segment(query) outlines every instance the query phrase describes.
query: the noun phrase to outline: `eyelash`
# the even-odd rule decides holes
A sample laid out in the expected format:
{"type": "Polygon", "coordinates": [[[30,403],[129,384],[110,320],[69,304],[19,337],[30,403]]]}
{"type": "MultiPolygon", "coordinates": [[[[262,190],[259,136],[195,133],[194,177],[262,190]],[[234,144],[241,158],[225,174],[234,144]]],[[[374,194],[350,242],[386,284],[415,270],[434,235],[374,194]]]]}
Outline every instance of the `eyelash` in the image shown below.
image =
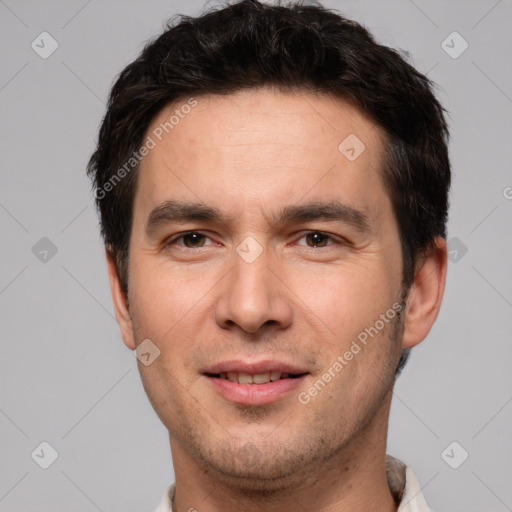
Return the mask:
{"type": "MultiPolygon", "coordinates": [[[[327,246],[318,247],[303,245],[307,248],[316,250],[321,249],[337,244],[343,244],[347,242],[335,236],[325,232],[316,230],[312,230],[301,233],[302,234],[298,240],[301,240],[309,235],[318,234],[326,238],[333,243],[327,243],[327,246]]],[[[193,234],[197,234],[204,238],[211,238],[199,231],[190,231],[184,232],[173,236],[163,243],[166,248],[175,245],[178,240],[183,240],[185,236],[193,234]]],[[[205,246],[200,246],[196,248],[182,245],[181,247],[185,249],[195,249],[204,247],[205,246]]]]}

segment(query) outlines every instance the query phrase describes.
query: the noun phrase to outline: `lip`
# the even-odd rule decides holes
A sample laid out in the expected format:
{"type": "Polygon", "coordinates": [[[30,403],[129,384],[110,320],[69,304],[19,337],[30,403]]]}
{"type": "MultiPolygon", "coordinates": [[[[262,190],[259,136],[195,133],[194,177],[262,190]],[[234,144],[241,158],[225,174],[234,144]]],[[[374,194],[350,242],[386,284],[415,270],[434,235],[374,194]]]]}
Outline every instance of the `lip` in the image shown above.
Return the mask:
{"type": "Polygon", "coordinates": [[[223,397],[230,401],[240,405],[251,405],[255,406],[269,404],[278,401],[294,390],[301,386],[305,378],[309,374],[304,374],[298,377],[282,379],[264,384],[242,384],[224,379],[205,375],[208,380],[216,391],[220,393],[223,397]]]}
{"type": "Polygon", "coordinates": [[[268,371],[279,371],[282,373],[298,374],[309,373],[307,369],[301,367],[293,364],[272,360],[266,360],[251,362],[238,359],[234,360],[224,361],[208,367],[201,372],[204,374],[218,374],[222,372],[232,372],[247,373],[252,375],[264,373],[268,371]]]}
{"type": "Polygon", "coordinates": [[[288,394],[301,386],[309,373],[306,369],[295,364],[273,360],[266,360],[250,362],[238,359],[221,362],[208,367],[203,371],[203,375],[209,382],[215,391],[222,395],[225,399],[240,405],[263,405],[275,402],[283,398],[288,394]],[[254,375],[273,371],[298,375],[297,377],[281,379],[263,384],[242,384],[213,376],[225,372],[236,372],[254,375]]]}

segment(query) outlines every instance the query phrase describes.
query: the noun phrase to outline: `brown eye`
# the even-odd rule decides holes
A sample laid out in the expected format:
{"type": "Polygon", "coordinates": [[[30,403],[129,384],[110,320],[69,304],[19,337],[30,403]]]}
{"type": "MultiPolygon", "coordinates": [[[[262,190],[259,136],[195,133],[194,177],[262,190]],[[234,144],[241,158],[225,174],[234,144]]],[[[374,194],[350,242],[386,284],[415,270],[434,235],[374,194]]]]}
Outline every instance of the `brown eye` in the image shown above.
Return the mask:
{"type": "Polygon", "coordinates": [[[305,235],[308,246],[313,247],[323,247],[327,245],[330,238],[329,236],[323,233],[319,232],[312,232],[305,235]]]}
{"type": "Polygon", "coordinates": [[[176,247],[181,249],[186,248],[199,248],[207,246],[213,243],[208,243],[209,237],[208,237],[201,233],[196,231],[191,231],[182,233],[171,238],[164,243],[165,247],[169,249],[176,247]]]}
{"type": "Polygon", "coordinates": [[[181,237],[185,246],[191,248],[204,246],[206,237],[198,232],[191,232],[183,235],[181,237]]]}

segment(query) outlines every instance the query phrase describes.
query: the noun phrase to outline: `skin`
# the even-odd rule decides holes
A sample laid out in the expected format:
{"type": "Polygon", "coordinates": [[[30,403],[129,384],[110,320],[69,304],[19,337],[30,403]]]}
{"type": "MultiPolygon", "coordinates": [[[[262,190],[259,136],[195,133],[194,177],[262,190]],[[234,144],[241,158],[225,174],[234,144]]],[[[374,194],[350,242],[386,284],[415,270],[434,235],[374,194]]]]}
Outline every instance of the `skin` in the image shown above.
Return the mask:
{"type": "MultiPolygon", "coordinates": [[[[402,261],[397,223],[380,175],[384,138],[380,129],[362,113],[339,98],[303,92],[281,92],[265,88],[218,96],[199,97],[197,106],[142,160],[133,211],[129,269],[128,296],[123,295],[113,261],[107,254],[112,296],[124,343],[132,350],[148,338],[162,351],[150,366],[139,365],[143,385],[157,414],[169,431],[177,487],[175,508],[180,512],[194,508],[202,512],[239,510],[250,511],[393,511],[397,509],[388,487],[385,472],[386,440],[395,369],[402,349],[414,347],[426,337],[439,312],[446,277],[446,245],[443,239],[419,262],[401,321],[387,324],[307,405],[299,403],[297,392],[307,391],[350,346],[359,333],[373,324],[401,298],[402,261]],[[201,371],[208,365],[237,358],[259,360],[266,358],[294,363],[309,372],[297,390],[269,405],[239,406],[216,392],[201,371]],[[357,209],[368,217],[368,230],[337,220],[317,219],[276,224],[273,217],[285,206],[314,202],[338,201],[357,209]],[[227,218],[224,223],[199,220],[166,223],[148,235],[145,225],[153,208],[167,200],[205,204],[219,209],[227,218]],[[355,134],[367,147],[358,158],[350,162],[337,148],[349,134],[355,134]],[[235,250],[250,235],[264,250],[254,262],[248,264],[235,250]],[[166,246],[172,235],[197,229],[206,238],[180,239],[166,246]],[[330,238],[305,236],[314,231],[330,234],[330,238]]],[[[180,104],[174,104],[158,113],[147,133],[166,120],[180,104]]]]}

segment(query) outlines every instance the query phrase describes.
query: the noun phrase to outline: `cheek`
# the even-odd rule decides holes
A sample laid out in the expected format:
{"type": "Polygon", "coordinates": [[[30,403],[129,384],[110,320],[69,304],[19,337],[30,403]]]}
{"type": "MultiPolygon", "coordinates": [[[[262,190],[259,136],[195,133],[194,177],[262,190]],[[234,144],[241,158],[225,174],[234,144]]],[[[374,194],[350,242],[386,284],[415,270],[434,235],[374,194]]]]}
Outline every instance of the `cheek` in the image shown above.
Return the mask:
{"type": "Polygon", "coordinates": [[[130,302],[132,315],[139,326],[140,335],[162,341],[166,340],[174,334],[187,320],[189,316],[193,316],[196,309],[205,293],[210,287],[204,274],[198,275],[187,274],[184,278],[183,273],[169,267],[168,262],[156,262],[156,258],[140,256],[134,254],[130,262],[130,302]]]}
{"type": "Polygon", "coordinates": [[[154,264],[150,258],[136,257],[131,260],[132,265],[130,279],[130,309],[137,344],[148,338],[159,348],[160,354],[148,367],[138,361],[139,372],[148,397],[166,425],[170,425],[170,418],[164,417],[167,411],[175,411],[185,406],[181,397],[183,390],[191,385],[191,374],[185,370],[194,359],[194,355],[201,340],[198,331],[203,323],[206,312],[202,306],[201,298],[205,296],[205,290],[201,289],[203,280],[196,278],[194,285],[177,277],[180,274],[154,264]]]}
{"type": "Polygon", "coordinates": [[[130,302],[132,308],[131,312],[134,319],[139,327],[139,335],[150,339],[161,338],[166,329],[170,329],[176,321],[179,314],[173,302],[173,295],[166,285],[165,281],[159,279],[155,279],[155,276],[139,267],[140,279],[135,272],[131,274],[130,283],[132,298],[130,302]]]}
{"type": "Polygon", "coordinates": [[[300,299],[302,309],[311,318],[311,322],[318,323],[325,335],[325,339],[335,340],[337,344],[348,343],[360,332],[366,327],[373,325],[380,315],[386,312],[398,298],[399,278],[394,269],[386,268],[375,262],[361,261],[356,265],[347,264],[326,268],[318,267],[318,272],[313,269],[308,272],[307,278],[302,274],[296,274],[290,277],[290,287],[300,299]]]}

